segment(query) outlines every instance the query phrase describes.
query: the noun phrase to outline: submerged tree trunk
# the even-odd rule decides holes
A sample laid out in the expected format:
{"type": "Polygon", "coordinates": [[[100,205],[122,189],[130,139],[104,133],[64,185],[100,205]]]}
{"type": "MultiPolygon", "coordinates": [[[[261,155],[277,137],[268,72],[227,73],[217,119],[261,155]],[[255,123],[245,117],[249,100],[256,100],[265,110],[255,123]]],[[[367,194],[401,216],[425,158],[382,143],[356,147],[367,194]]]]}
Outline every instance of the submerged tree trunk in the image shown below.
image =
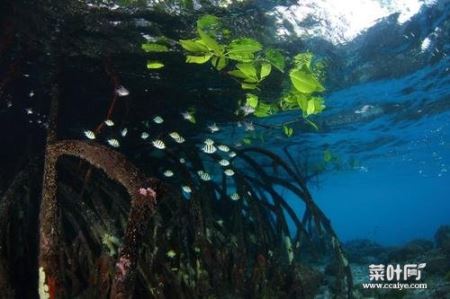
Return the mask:
{"type": "Polygon", "coordinates": [[[61,250],[62,246],[61,212],[57,197],[57,176],[56,165],[60,156],[73,156],[86,161],[91,165],[104,171],[109,178],[123,186],[131,198],[131,205],[125,237],[124,245],[120,253],[116,268],[116,273],[110,298],[131,298],[134,288],[134,280],[137,264],[137,257],[142,238],[146,231],[149,218],[155,211],[155,205],[162,189],[158,180],[146,178],[125,156],[104,146],[83,141],[72,140],[56,141],[56,128],[58,100],[57,85],[53,90],[53,96],[51,106],[50,119],[43,179],[42,198],[40,213],[39,272],[39,292],[41,297],[48,298],[61,298],[65,296],[63,266],[65,253],[61,250]]]}

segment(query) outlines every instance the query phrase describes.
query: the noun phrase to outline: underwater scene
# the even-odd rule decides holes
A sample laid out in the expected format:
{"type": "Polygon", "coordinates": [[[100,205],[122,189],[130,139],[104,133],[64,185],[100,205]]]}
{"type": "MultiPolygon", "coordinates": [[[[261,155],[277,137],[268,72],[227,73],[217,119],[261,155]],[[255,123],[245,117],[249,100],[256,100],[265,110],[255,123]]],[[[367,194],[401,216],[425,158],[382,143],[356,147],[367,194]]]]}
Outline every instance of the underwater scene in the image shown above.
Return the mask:
{"type": "Polygon", "coordinates": [[[0,299],[20,298],[58,299],[62,298],[251,299],[293,298],[318,299],[446,299],[450,294],[450,0],[1,0],[0,5],[0,269],[0,299]]]}

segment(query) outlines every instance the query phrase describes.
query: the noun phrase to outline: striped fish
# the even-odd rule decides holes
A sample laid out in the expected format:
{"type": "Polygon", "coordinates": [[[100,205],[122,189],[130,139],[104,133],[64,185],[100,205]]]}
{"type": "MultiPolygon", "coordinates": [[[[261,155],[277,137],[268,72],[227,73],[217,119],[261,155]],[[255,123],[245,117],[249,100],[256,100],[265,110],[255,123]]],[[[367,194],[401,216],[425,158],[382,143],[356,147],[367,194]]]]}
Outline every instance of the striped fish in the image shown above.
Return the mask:
{"type": "Polygon", "coordinates": [[[155,148],[160,149],[165,149],[165,145],[163,141],[158,139],[156,141],[155,139],[152,143],[155,148]]]}
{"type": "Polygon", "coordinates": [[[244,123],[245,125],[245,131],[253,131],[255,130],[254,126],[252,122],[246,122],[244,123]]]}
{"type": "Polygon", "coordinates": [[[114,122],[110,119],[108,119],[104,121],[107,126],[109,127],[114,126],[114,122]]]}
{"type": "Polygon", "coordinates": [[[182,112],[181,114],[184,119],[192,123],[195,123],[196,121],[194,116],[193,113],[188,111],[189,112],[182,112]]]}
{"type": "Polygon", "coordinates": [[[174,141],[178,143],[182,143],[186,141],[185,140],[179,133],[175,132],[171,132],[170,134],[169,132],[169,135],[174,141]]]}
{"type": "Polygon", "coordinates": [[[93,140],[96,138],[95,134],[94,132],[90,130],[86,130],[85,132],[84,130],[84,134],[88,139],[93,140]]]}
{"type": "Polygon", "coordinates": [[[191,187],[186,185],[183,185],[182,188],[183,192],[187,193],[191,193],[192,191],[191,187]]]}
{"type": "Polygon", "coordinates": [[[116,89],[116,94],[120,97],[128,96],[129,95],[129,91],[123,86],[120,86],[120,87],[116,89]]]}
{"type": "Polygon", "coordinates": [[[161,124],[165,121],[164,120],[161,116],[156,116],[153,118],[153,122],[157,124],[161,124]]]}
{"type": "Polygon", "coordinates": [[[240,199],[240,198],[239,194],[235,192],[236,193],[231,194],[230,198],[234,201],[236,201],[240,199]]]}
{"type": "Polygon", "coordinates": [[[205,142],[205,144],[202,148],[201,150],[205,153],[208,154],[212,154],[216,152],[217,150],[217,148],[212,144],[206,144],[205,142]]]}
{"type": "Polygon", "coordinates": [[[219,131],[219,127],[215,124],[217,123],[213,123],[212,125],[208,126],[209,129],[211,133],[215,133],[215,132],[219,131]]]}
{"type": "Polygon", "coordinates": [[[168,170],[164,171],[163,175],[166,177],[172,177],[174,174],[175,173],[171,170],[168,170]]]}
{"type": "Polygon", "coordinates": [[[213,145],[214,143],[215,142],[211,139],[209,138],[207,139],[203,142],[207,145],[213,145]]]}
{"type": "Polygon", "coordinates": [[[225,152],[229,152],[230,148],[226,145],[219,145],[218,148],[220,151],[225,152]]]}
{"type": "Polygon", "coordinates": [[[224,166],[229,166],[230,164],[231,163],[227,160],[223,159],[219,161],[219,163],[220,165],[226,167],[224,166]]]}
{"type": "Polygon", "coordinates": [[[205,181],[209,181],[211,180],[211,176],[206,172],[201,170],[197,172],[201,180],[205,181]]]}
{"type": "Polygon", "coordinates": [[[109,145],[115,148],[118,148],[120,145],[118,140],[113,138],[112,139],[108,139],[107,141],[109,145]]]}
{"type": "Polygon", "coordinates": [[[226,176],[232,176],[236,173],[231,169],[226,169],[224,172],[226,176]]]}

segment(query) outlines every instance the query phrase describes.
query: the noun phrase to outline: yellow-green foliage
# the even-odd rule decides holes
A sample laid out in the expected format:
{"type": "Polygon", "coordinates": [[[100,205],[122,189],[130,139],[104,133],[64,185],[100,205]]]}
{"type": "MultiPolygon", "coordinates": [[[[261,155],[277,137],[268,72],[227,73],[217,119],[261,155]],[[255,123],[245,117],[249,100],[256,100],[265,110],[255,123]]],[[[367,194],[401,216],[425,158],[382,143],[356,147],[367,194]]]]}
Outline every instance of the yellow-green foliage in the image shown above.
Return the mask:
{"type": "MultiPolygon", "coordinates": [[[[271,48],[265,49],[261,43],[254,39],[246,37],[241,37],[230,40],[230,30],[224,27],[218,16],[206,15],[197,20],[196,29],[197,37],[190,39],[179,39],[179,45],[184,49],[186,57],[186,63],[197,64],[204,64],[209,62],[217,71],[224,71],[239,82],[242,90],[251,90],[253,93],[246,93],[244,102],[251,110],[253,115],[257,117],[266,117],[281,111],[297,109],[302,112],[301,116],[313,127],[318,128],[308,117],[318,114],[325,108],[324,99],[318,95],[325,90],[322,83],[325,72],[325,63],[321,61],[314,61],[314,55],[310,52],[300,53],[291,58],[286,59],[280,50],[271,48]],[[279,99],[261,100],[264,93],[262,89],[262,82],[272,74],[274,70],[281,73],[287,86],[279,99]]],[[[142,49],[149,53],[170,51],[165,44],[158,43],[146,43],[142,45],[142,49]]],[[[158,69],[164,67],[163,62],[152,60],[147,63],[148,69],[158,69]]],[[[286,136],[291,137],[294,131],[290,126],[282,125],[283,131],[286,136]]]]}

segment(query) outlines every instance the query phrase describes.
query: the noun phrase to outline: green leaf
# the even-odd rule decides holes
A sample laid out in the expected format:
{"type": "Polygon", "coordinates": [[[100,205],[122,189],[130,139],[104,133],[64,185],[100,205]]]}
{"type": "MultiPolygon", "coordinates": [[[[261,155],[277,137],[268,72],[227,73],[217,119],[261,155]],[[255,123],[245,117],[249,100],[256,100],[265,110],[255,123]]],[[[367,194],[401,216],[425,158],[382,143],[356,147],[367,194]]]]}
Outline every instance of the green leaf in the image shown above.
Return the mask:
{"type": "Polygon", "coordinates": [[[251,83],[256,84],[260,81],[256,78],[252,78],[248,77],[245,79],[244,80],[245,83],[251,83]]]}
{"type": "Polygon", "coordinates": [[[324,99],[321,97],[314,97],[309,101],[313,101],[314,105],[314,114],[317,114],[323,111],[326,107],[324,103],[324,99]]]}
{"type": "Polygon", "coordinates": [[[168,52],[169,50],[167,46],[155,43],[145,43],[141,45],[142,50],[143,50],[146,52],[168,52]]]}
{"type": "Polygon", "coordinates": [[[205,32],[203,30],[199,29],[198,28],[198,32],[202,42],[210,49],[214,51],[217,54],[223,54],[223,47],[216,42],[218,41],[215,40],[205,32]]]}
{"type": "Polygon", "coordinates": [[[260,101],[258,104],[258,105],[255,110],[254,115],[257,117],[266,117],[272,114],[272,108],[270,104],[267,104],[260,101]]]}
{"type": "Polygon", "coordinates": [[[279,50],[275,49],[268,49],[265,54],[265,58],[276,68],[282,72],[284,72],[285,64],[285,59],[281,52],[279,50]]]}
{"type": "Polygon", "coordinates": [[[241,84],[241,88],[247,90],[252,90],[257,88],[257,84],[253,83],[249,83],[243,82],[241,84]]]}
{"type": "Polygon", "coordinates": [[[260,76],[260,80],[262,80],[268,76],[271,72],[271,64],[263,62],[261,65],[260,76]]]}
{"type": "Polygon", "coordinates": [[[308,100],[309,99],[305,96],[300,94],[296,96],[296,100],[299,108],[303,111],[305,117],[306,115],[307,117],[308,100]]]}
{"type": "Polygon", "coordinates": [[[256,108],[258,106],[259,98],[259,97],[253,94],[249,93],[247,93],[246,96],[246,105],[252,107],[252,108],[256,108]]]}
{"type": "Polygon", "coordinates": [[[147,68],[150,69],[159,69],[164,67],[164,64],[162,62],[158,61],[153,61],[149,60],[147,63],[147,68]]]}
{"type": "Polygon", "coordinates": [[[253,39],[249,38],[240,38],[242,39],[237,39],[232,41],[229,45],[227,49],[227,53],[234,53],[251,54],[259,51],[262,50],[262,45],[257,41],[253,39]]]}
{"type": "Polygon", "coordinates": [[[205,29],[214,27],[218,27],[220,24],[220,19],[217,17],[213,15],[205,15],[203,16],[197,20],[197,27],[201,29],[205,29]]]}
{"type": "Polygon", "coordinates": [[[234,53],[227,53],[227,55],[226,55],[229,59],[241,62],[252,62],[255,58],[253,54],[252,53],[242,52],[236,52],[234,53]]]}
{"type": "Polygon", "coordinates": [[[188,63],[192,63],[201,64],[205,63],[210,60],[210,59],[212,56],[212,54],[209,54],[201,56],[197,56],[187,55],[186,58],[186,62],[188,63]]]}
{"type": "Polygon", "coordinates": [[[179,40],[180,45],[186,50],[190,52],[194,52],[201,53],[209,52],[208,47],[200,40],[179,40]]]}
{"type": "Polygon", "coordinates": [[[307,72],[303,69],[301,70],[297,69],[293,69],[290,73],[290,78],[293,85],[297,90],[303,93],[307,93],[307,94],[315,92],[320,92],[325,90],[323,86],[320,83],[311,73],[307,72]]]}
{"type": "Polygon", "coordinates": [[[228,74],[237,78],[244,79],[248,78],[247,77],[244,73],[239,70],[231,70],[233,71],[228,71],[228,74]]]}
{"type": "Polygon", "coordinates": [[[308,116],[315,113],[315,109],[314,100],[308,100],[307,108],[306,112],[308,116]]]}
{"type": "Polygon", "coordinates": [[[294,131],[293,128],[289,127],[285,125],[283,126],[283,130],[284,134],[288,137],[291,137],[292,136],[294,131]]]}
{"type": "Polygon", "coordinates": [[[313,58],[313,54],[310,52],[303,52],[305,53],[300,53],[295,56],[294,59],[294,63],[297,69],[300,69],[304,67],[304,65],[307,69],[311,69],[311,66],[313,58]]]}
{"type": "Polygon", "coordinates": [[[212,65],[219,71],[226,67],[226,66],[228,63],[228,61],[225,56],[219,56],[221,57],[214,56],[211,60],[212,65]]]}
{"type": "Polygon", "coordinates": [[[258,81],[257,77],[257,73],[256,69],[254,65],[250,63],[239,63],[235,66],[246,76],[246,79],[251,79],[256,80],[253,82],[257,82],[258,81]]]}

